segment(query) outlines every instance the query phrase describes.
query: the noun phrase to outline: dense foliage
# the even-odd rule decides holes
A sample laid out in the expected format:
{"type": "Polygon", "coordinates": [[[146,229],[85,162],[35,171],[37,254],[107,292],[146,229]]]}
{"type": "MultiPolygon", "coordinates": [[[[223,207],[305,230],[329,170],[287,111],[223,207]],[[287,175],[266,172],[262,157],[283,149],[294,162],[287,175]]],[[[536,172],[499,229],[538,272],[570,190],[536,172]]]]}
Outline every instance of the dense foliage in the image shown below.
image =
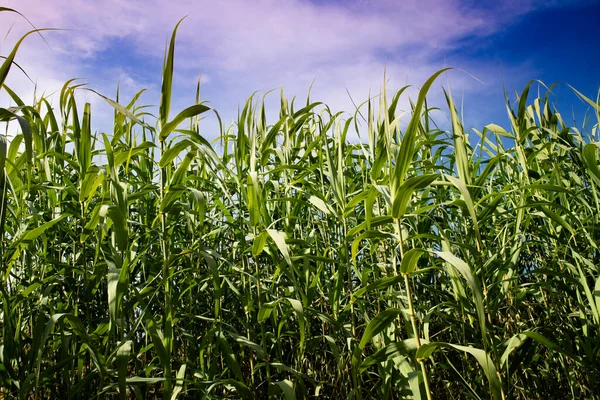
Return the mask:
{"type": "MultiPolygon", "coordinates": [[[[75,93],[84,89],[69,81],[57,96],[27,105],[4,83],[18,48],[6,57],[0,69],[0,86],[17,106],[0,109],[0,120],[18,122],[19,132],[12,140],[0,139],[1,334],[0,357],[1,396],[11,398],[265,398],[269,395],[287,398],[595,398],[600,391],[600,257],[598,124],[583,131],[568,126],[549,100],[550,94],[528,101],[529,86],[507,107],[511,126],[488,125],[469,141],[450,93],[446,92],[450,129],[442,129],[432,120],[425,97],[441,70],[425,82],[407,114],[397,109],[404,90],[370,99],[351,114],[332,113],[327,106],[308,100],[300,106],[281,95],[280,120],[268,123],[262,99],[249,98],[234,125],[222,131],[212,146],[200,133],[200,117],[215,112],[199,101],[175,116],[170,111],[175,34],[165,57],[158,117],[154,117],[134,100],[105,99],[116,108],[112,133],[92,133],[90,104],[78,104],[75,93]],[[363,135],[362,144],[347,141],[349,131],[363,135]]],[[[600,111],[599,104],[580,95],[589,105],[596,122],[600,111]]]]}

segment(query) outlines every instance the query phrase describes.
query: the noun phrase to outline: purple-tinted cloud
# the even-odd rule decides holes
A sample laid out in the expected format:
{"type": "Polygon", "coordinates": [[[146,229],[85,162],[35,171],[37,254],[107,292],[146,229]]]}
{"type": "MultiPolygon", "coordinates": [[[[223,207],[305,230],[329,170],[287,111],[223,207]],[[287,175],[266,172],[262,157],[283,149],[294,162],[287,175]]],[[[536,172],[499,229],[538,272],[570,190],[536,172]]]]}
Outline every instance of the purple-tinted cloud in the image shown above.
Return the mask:
{"type": "MultiPolygon", "coordinates": [[[[502,2],[445,0],[315,2],[295,0],[224,1],[66,0],[9,0],[7,5],[24,13],[36,26],[64,28],[69,31],[44,33],[53,51],[38,38],[28,40],[17,60],[39,84],[38,91],[56,91],[65,79],[82,76],[93,87],[109,94],[113,92],[117,79],[121,81],[123,90],[131,94],[143,87],[149,87],[148,102],[157,103],[160,77],[148,80],[147,65],[128,62],[123,52],[133,52],[143,59],[161,61],[166,40],[177,21],[188,14],[178,33],[176,72],[177,91],[174,105],[182,107],[193,101],[193,85],[201,68],[205,77],[205,96],[228,118],[233,117],[236,105],[255,90],[265,91],[284,85],[286,93],[303,95],[315,77],[314,97],[327,102],[335,109],[352,109],[346,89],[360,102],[370,93],[377,93],[382,83],[384,66],[392,79],[390,90],[408,83],[419,86],[431,73],[445,65],[438,60],[466,38],[483,37],[504,29],[522,16],[541,7],[560,6],[563,2],[543,3],[535,0],[502,2]]],[[[486,82],[499,83],[498,66],[460,60],[460,66],[486,82]]],[[[15,25],[1,52],[6,51],[29,25],[16,15],[0,15],[0,26],[15,25]]],[[[451,74],[452,86],[467,91],[483,90],[482,84],[463,74],[451,74]]],[[[32,92],[33,87],[20,73],[14,73],[9,82],[23,93],[32,92]]],[[[526,64],[516,63],[511,74],[520,75],[531,73],[526,64]]]]}

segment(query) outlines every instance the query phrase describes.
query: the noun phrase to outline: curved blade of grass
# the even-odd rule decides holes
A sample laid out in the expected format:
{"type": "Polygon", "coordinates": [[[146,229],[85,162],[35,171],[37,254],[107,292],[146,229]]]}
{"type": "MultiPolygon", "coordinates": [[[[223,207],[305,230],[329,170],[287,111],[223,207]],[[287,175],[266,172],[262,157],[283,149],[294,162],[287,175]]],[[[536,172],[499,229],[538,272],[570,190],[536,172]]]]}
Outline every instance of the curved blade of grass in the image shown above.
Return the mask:
{"type": "Polygon", "coordinates": [[[168,50],[165,56],[162,78],[162,83],[159,108],[159,114],[158,118],[160,123],[161,129],[166,125],[168,120],[171,102],[174,61],[174,57],[175,43],[177,31],[178,28],[185,18],[184,16],[176,25],[172,33],[168,50]]]}
{"type": "Polygon", "coordinates": [[[374,318],[370,321],[362,336],[361,340],[358,347],[363,350],[366,345],[372,340],[374,336],[378,334],[388,327],[391,322],[399,315],[402,314],[402,310],[398,309],[390,308],[380,313],[374,318]]]}
{"type": "Polygon", "coordinates": [[[401,274],[408,275],[412,273],[415,269],[418,261],[423,254],[427,253],[427,251],[422,249],[414,248],[406,252],[403,257],[401,261],[400,270],[401,274]]]}
{"type": "Polygon", "coordinates": [[[399,188],[404,181],[414,154],[414,149],[416,141],[418,128],[420,121],[423,107],[427,93],[434,82],[441,74],[451,69],[452,68],[444,68],[431,76],[424,84],[419,92],[416,104],[413,109],[413,113],[405,132],[402,141],[398,154],[394,172],[394,180],[397,182],[395,187],[399,188]]]}
{"type": "Polygon", "coordinates": [[[434,342],[422,345],[417,351],[417,358],[421,358],[426,359],[430,357],[434,351],[440,348],[451,348],[471,354],[482,367],[490,385],[493,398],[499,400],[504,398],[503,392],[496,368],[489,355],[484,350],[475,348],[470,346],[464,346],[441,342],[434,342]]]}
{"type": "Polygon", "coordinates": [[[182,123],[186,119],[194,117],[212,109],[207,106],[201,104],[197,104],[189,107],[180,112],[173,120],[169,122],[164,124],[161,129],[159,135],[159,140],[164,141],[168,136],[171,133],[176,129],[178,125],[182,123]]]}
{"type": "Polygon", "coordinates": [[[487,332],[482,291],[479,284],[469,266],[463,261],[450,252],[434,251],[433,253],[437,255],[446,261],[456,269],[464,278],[469,286],[474,297],[473,300],[475,305],[482,336],[486,341],[487,332]]]}

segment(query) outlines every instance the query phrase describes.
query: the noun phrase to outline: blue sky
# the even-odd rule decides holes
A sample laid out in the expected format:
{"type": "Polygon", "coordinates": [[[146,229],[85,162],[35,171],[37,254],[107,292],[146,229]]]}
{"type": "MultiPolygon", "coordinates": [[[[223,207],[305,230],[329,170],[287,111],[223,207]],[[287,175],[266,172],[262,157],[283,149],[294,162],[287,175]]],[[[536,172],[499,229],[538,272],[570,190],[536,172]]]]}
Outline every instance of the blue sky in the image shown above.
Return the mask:
{"type": "MultiPolygon", "coordinates": [[[[600,86],[600,43],[597,39],[600,19],[600,1],[555,1],[389,0],[258,0],[188,1],[96,0],[10,1],[5,5],[23,12],[36,26],[62,28],[66,31],[44,33],[50,48],[39,38],[29,38],[16,60],[38,84],[38,92],[52,93],[66,80],[77,76],[93,88],[112,97],[119,81],[124,98],[146,87],[141,103],[157,105],[161,81],[160,74],[165,43],[177,21],[189,13],[179,30],[176,51],[174,109],[181,109],[193,103],[198,73],[203,72],[202,97],[218,110],[226,122],[233,121],[238,106],[256,90],[262,92],[283,87],[288,96],[297,95],[303,102],[311,82],[316,79],[311,99],[325,101],[332,109],[353,111],[346,88],[359,103],[380,91],[385,67],[389,79],[388,93],[407,84],[418,87],[435,71],[448,65],[468,72],[452,71],[432,88],[430,99],[440,104],[444,96],[440,85],[451,88],[455,99],[464,102],[465,126],[479,129],[491,122],[506,125],[503,89],[513,96],[530,80],[539,79],[547,83],[567,82],[594,99],[600,86]]],[[[0,30],[3,36],[10,30],[0,49],[3,55],[29,26],[21,17],[1,13],[0,30]]],[[[555,89],[555,99],[567,114],[573,109],[578,118],[586,108],[565,86],[555,89]]],[[[110,126],[111,110],[93,95],[82,93],[82,97],[93,103],[95,127],[101,131],[110,126]]],[[[15,69],[7,82],[27,99],[33,96],[34,85],[15,69]]],[[[212,139],[216,135],[214,123],[207,122],[206,136],[212,139]]],[[[278,93],[272,93],[268,104],[276,108],[278,93]]]]}

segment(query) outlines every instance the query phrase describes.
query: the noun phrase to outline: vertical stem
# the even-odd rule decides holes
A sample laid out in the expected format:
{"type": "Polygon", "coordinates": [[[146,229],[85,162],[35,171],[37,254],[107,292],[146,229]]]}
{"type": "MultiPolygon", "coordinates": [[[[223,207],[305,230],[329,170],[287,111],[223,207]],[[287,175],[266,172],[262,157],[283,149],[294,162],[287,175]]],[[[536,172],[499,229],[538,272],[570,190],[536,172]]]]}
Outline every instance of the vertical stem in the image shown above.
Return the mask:
{"type": "MultiPolygon", "coordinates": [[[[356,338],[356,328],[355,315],[352,296],[353,296],[352,270],[352,269],[350,260],[347,260],[347,270],[348,288],[350,301],[351,325],[352,334],[353,338],[356,338]]],[[[347,226],[346,217],[343,220],[343,226],[342,237],[343,239],[344,251],[343,253],[347,258],[349,253],[347,237],[347,226]]]]}
{"type": "MultiPolygon", "coordinates": [[[[166,214],[161,210],[167,179],[167,174],[166,167],[162,167],[160,175],[161,179],[160,186],[160,200],[158,205],[161,225],[161,245],[163,256],[163,267],[164,297],[165,304],[164,315],[164,336],[165,348],[170,358],[172,351],[172,306],[169,261],[169,250],[168,235],[166,225],[166,214]]],[[[165,370],[164,396],[169,398],[171,391],[171,367],[170,362],[163,366],[165,370]]],[[[160,145],[161,159],[165,149],[165,144],[161,140],[160,145]]]]}
{"type": "MultiPolygon", "coordinates": [[[[267,351],[266,338],[266,332],[264,323],[260,323],[261,331],[261,345],[265,356],[266,368],[268,387],[270,387],[271,383],[271,374],[269,362],[270,362],[267,351]]],[[[263,302],[262,293],[262,286],[260,276],[260,271],[258,259],[258,256],[254,258],[255,264],[255,276],[256,280],[257,292],[258,310],[260,310],[262,306],[263,302]]],[[[256,226],[252,226],[254,238],[255,241],[257,237],[257,231],[256,226]]],[[[251,359],[252,376],[252,380],[254,380],[253,367],[253,360],[251,359]]]]}
{"type": "MultiPolygon", "coordinates": [[[[411,291],[407,274],[403,274],[406,291],[411,324],[416,341],[417,347],[417,351],[421,346],[421,342],[414,310],[411,291]]],[[[429,382],[427,370],[424,359],[418,359],[419,364],[420,364],[427,396],[427,400],[432,400],[432,397],[429,382]]],[[[399,220],[396,219],[396,228],[399,240],[399,246],[401,258],[405,257],[404,256],[402,229],[399,220]]]]}

